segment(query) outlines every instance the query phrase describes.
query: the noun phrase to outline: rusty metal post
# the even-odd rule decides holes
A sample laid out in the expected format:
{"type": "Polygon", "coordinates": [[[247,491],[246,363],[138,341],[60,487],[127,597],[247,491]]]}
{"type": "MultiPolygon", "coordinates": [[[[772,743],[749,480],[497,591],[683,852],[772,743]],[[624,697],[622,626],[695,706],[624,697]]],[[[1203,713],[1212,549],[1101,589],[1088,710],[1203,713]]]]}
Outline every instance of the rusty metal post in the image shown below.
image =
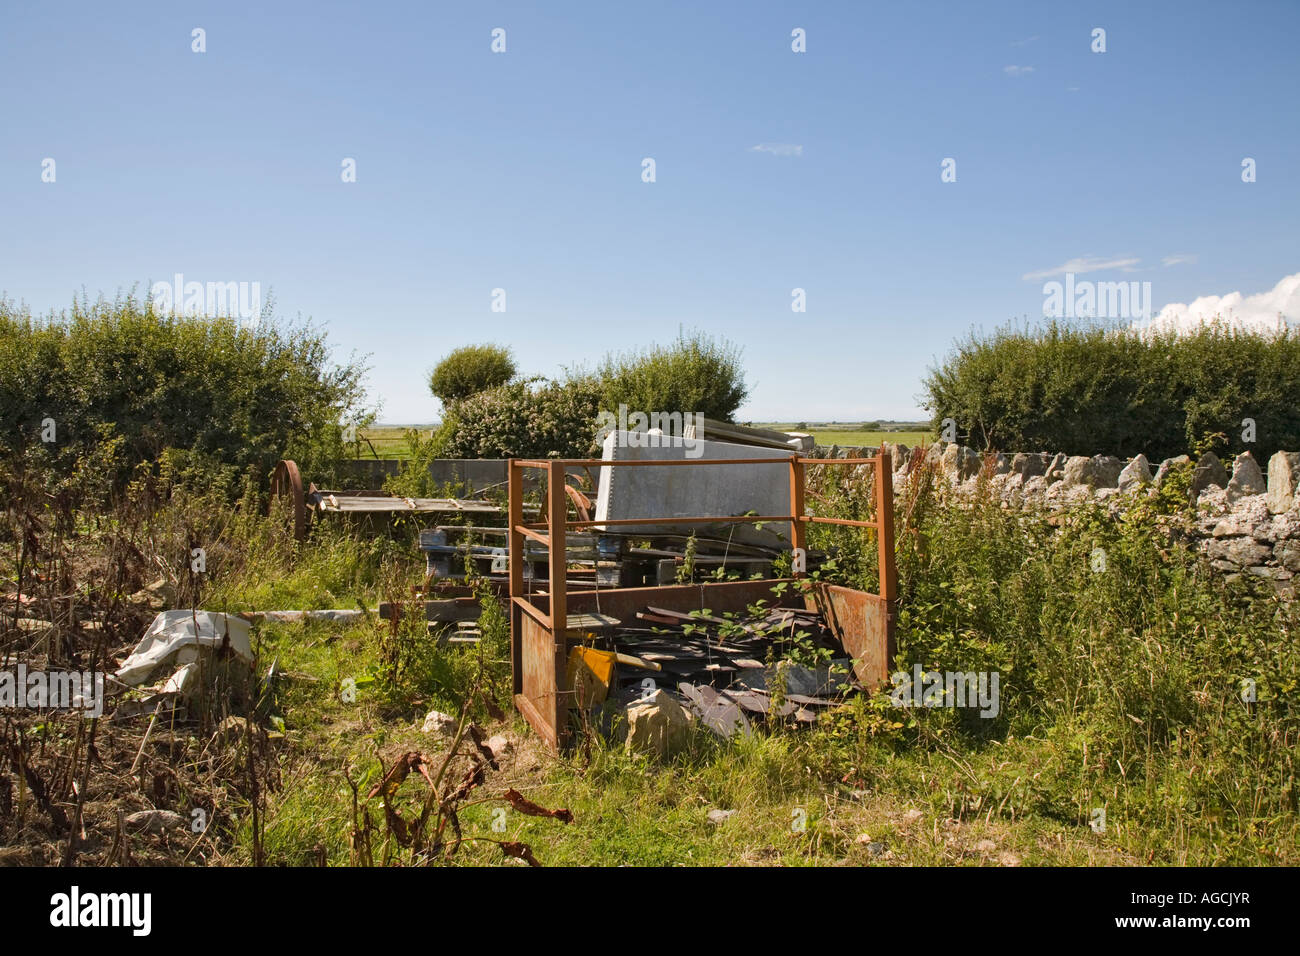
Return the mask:
{"type": "Polygon", "coordinates": [[[524,574],[523,570],[525,539],[518,529],[523,523],[522,495],[523,491],[522,470],[516,459],[510,459],[507,464],[508,496],[508,508],[507,543],[509,575],[508,604],[510,617],[513,684],[513,694],[523,693],[522,611],[516,606],[516,600],[524,597],[524,574]]]}
{"type": "MultiPolygon", "coordinates": [[[[806,532],[805,523],[802,519],[805,512],[805,468],[803,462],[797,457],[790,459],[790,499],[792,560],[801,551],[806,557],[806,532]]],[[[798,577],[802,572],[793,569],[797,566],[792,566],[792,576],[798,577]]]]}
{"type": "Polygon", "coordinates": [[[551,631],[553,640],[556,699],[548,706],[546,715],[556,730],[557,748],[561,747],[567,720],[567,619],[567,572],[566,529],[568,498],[565,488],[566,480],[566,468],[563,461],[551,461],[547,467],[547,512],[549,528],[549,592],[551,631]]]}
{"type": "Polygon", "coordinates": [[[879,575],[879,594],[885,605],[887,625],[888,655],[891,663],[896,652],[897,583],[895,557],[894,518],[892,479],[892,462],[890,454],[883,449],[879,453],[876,468],[875,492],[878,527],[877,532],[879,575]]]}

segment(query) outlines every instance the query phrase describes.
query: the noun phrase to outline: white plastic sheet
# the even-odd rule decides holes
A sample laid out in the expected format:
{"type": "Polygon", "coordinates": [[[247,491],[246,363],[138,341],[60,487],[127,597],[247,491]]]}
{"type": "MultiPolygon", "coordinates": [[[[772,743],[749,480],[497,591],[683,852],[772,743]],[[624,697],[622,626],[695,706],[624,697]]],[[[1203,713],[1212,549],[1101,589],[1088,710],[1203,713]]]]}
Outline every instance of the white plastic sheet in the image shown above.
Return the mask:
{"type": "MultiPolygon", "coordinates": [[[[168,610],[158,614],[143,638],[117,671],[115,677],[125,685],[140,686],[161,670],[170,674],[198,661],[201,655],[211,655],[226,642],[233,654],[251,666],[254,660],[251,648],[249,624],[235,616],[204,611],[182,610],[168,610]]],[[[175,673],[170,688],[174,692],[180,692],[188,685],[190,674],[175,673]]]]}

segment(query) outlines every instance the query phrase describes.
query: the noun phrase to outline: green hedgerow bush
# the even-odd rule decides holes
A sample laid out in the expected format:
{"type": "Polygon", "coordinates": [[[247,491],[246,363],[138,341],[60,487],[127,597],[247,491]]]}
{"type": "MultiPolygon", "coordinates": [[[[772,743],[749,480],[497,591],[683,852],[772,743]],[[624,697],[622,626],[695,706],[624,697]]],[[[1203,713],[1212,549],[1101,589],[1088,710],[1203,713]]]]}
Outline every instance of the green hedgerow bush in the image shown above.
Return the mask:
{"type": "MultiPolygon", "coordinates": [[[[432,440],[421,444],[412,457],[486,458],[509,457],[584,457],[596,452],[594,440],[600,410],[616,414],[621,403],[631,411],[700,413],[709,418],[729,421],[747,394],[738,350],[698,332],[680,335],[672,344],[606,357],[594,372],[577,369],[558,380],[528,379],[482,388],[466,384],[455,393],[445,386],[446,409],[442,426],[432,440]]],[[[471,358],[464,348],[450,354],[438,367],[469,368],[471,358]]],[[[471,375],[458,373],[457,382],[468,382],[471,375]]],[[[488,379],[480,374],[473,380],[480,384],[488,379]]],[[[505,366],[499,366],[495,374],[504,374],[505,366]]],[[[418,462],[407,471],[419,472],[418,462]]]]}
{"type": "Polygon", "coordinates": [[[112,301],[76,302],[70,310],[36,319],[28,309],[0,300],[0,455],[17,458],[38,446],[45,448],[55,473],[70,473],[103,442],[117,439],[115,483],[121,485],[139,464],[167,461],[173,475],[204,475],[206,480],[236,486],[235,476],[252,471],[260,485],[280,457],[292,457],[313,477],[328,479],[335,462],[343,457],[342,421],[368,422],[361,412],[363,366],[355,359],[334,365],[324,334],[308,326],[279,325],[268,315],[251,327],[229,318],[155,315],[148,303],[128,295],[112,301]]]}
{"type": "Polygon", "coordinates": [[[711,419],[729,421],[748,395],[739,350],[726,341],[718,342],[701,332],[682,333],[668,346],[653,345],[646,349],[606,357],[596,369],[594,377],[600,386],[600,409],[616,413],[620,404],[625,404],[630,411],[673,413],[700,413],[711,419]]]}
{"type": "Polygon", "coordinates": [[[494,345],[475,345],[455,349],[438,363],[431,375],[430,390],[447,407],[474,394],[504,385],[516,376],[516,366],[509,349],[494,345]]]}
{"type": "Polygon", "coordinates": [[[965,442],[986,449],[1128,456],[1142,452],[1155,461],[1188,452],[1205,434],[1226,434],[1230,453],[1250,450],[1262,461],[1279,449],[1300,450],[1300,334],[1285,328],[1275,332],[1242,331],[1219,321],[1186,333],[1052,322],[1035,331],[1005,327],[983,338],[972,333],[925,379],[925,407],[933,413],[936,428],[946,417],[954,420],[965,442]],[[1255,420],[1254,440],[1242,439],[1247,418],[1255,420]]]}
{"type": "Polygon", "coordinates": [[[575,379],[563,382],[515,382],[479,393],[455,404],[442,424],[447,439],[438,443],[441,456],[451,458],[584,457],[593,451],[598,405],[598,389],[591,380],[575,379]]]}

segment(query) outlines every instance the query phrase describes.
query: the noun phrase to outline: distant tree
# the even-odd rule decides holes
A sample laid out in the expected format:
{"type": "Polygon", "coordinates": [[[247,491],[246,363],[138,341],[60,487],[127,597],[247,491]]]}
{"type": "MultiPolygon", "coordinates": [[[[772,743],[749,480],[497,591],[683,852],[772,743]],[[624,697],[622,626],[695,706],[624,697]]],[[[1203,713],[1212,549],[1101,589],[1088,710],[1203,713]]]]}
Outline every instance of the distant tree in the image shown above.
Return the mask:
{"type": "Polygon", "coordinates": [[[430,380],[430,391],[448,407],[477,393],[503,386],[516,375],[516,365],[509,349],[490,344],[467,346],[453,350],[435,367],[430,380]]]}

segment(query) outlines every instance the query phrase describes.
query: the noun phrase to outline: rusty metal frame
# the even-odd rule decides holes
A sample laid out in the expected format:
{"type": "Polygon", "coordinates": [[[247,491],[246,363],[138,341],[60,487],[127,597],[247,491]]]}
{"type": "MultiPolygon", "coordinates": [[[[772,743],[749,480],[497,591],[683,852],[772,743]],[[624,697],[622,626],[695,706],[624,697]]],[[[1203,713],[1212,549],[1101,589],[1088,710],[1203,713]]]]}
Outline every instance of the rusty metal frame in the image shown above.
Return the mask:
{"type": "MultiPolygon", "coordinates": [[[[567,715],[573,694],[566,677],[571,610],[583,612],[600,608],[601,592],[568,592],[565,532],[595,526],[789,522],[792,548],[806,548],[806,528],[811,523],[874,529],[876,533],[880,582],[878,595],[839,586],[821,585],[803,599],[820,610],[853,659],[857,677],[868,686],[884,683],[894,650],[897,591],[893,521],[892,463],[887,451],[876,456],[851,459],[776,458],[649,460],[555,459],[510,459],[508,463],[508,546],[513,690],[516,707],[554,750],[564,747],[567,735],[567,715]],[[785,464],[790,468],[790,513],[785,515],[660,517],[610,520],[568,520],[569,495],[564,477],[569,467],[700,467],[732,465],[785,464]],[[807,465],[873,466],[876,520],[870,521],[826,518],[805,514],[805,481],[807,465]],[[539,598],[526,593],[522,560],[525,538],[545,544],[549,552],[547,594],[539,598]],[[524,469],[544,470],[546,478],[545,522],[524,523],[523,488],[524,469]]],[[[769,592],[773,581],[743,581],[603,591],[605,605],[690,605],[706,592],[710,608],[738,609],[769,592]]]]}

